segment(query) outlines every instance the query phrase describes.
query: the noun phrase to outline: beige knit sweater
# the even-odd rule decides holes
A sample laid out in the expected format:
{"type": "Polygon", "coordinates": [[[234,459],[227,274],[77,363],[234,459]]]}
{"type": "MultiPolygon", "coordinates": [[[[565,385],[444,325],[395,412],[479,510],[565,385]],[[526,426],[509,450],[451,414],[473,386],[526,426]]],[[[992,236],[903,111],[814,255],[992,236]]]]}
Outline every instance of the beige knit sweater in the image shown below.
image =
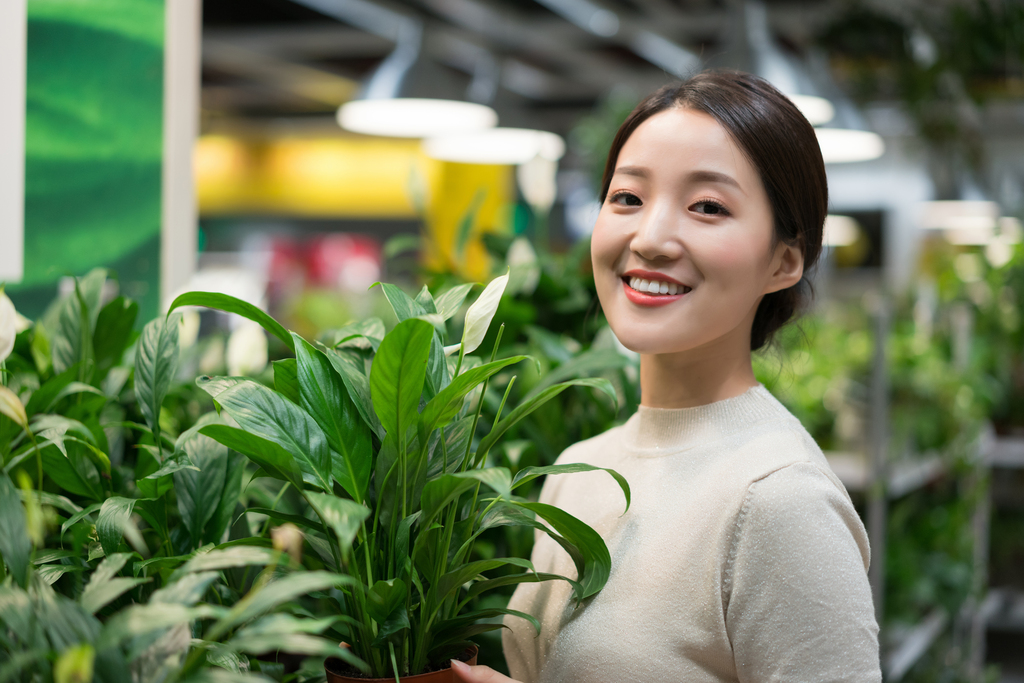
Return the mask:
{"type": "MultiPolygon", "coordinates": [[[[603,471],[548,477],[540,500],[560,507],[594,527],[606,541],[612,556],[612,574],[604,590],[576,609],[566,581],[521,584],[509,607],[535,615],[543,625],[539,638],[526,620],[507,616],[503,645],[512,677],[527,683],[628,683],[751,681],[881,681],[876,624],[866,572],[870,556],[865,530],[844,489],[807,431],[768,391],[759,385],[738,397],[695,408],[671,410],[642,407],[625,425],[573,446],[560,456],[559,463],[584,462],[617,470],[628,479],[633,497],[631,509],[623,516],[624,498],[617,484],[603,471]]],[[[567,553],[545,535],[539,534],[532,558],[536,570],[575,577],[575,568],[567,553]]]]}

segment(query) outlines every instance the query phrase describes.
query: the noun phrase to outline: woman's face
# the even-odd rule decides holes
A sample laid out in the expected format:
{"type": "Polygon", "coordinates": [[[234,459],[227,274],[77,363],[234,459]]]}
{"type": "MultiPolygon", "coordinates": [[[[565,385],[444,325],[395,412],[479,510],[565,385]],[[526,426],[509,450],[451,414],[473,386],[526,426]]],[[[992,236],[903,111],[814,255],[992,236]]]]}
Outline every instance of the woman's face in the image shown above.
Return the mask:
{"type": "Polygon", "coordinates": [[[601,208],[592,239],[592,257],[598,296],[614,333],[626,347],[643,354],[677,353],[727,343],[730,348],[748,348],[755,309],[764,294],[796,284],[803,272],[800,251],[781,243],[773,246],[773,220],[770,205],[758,173],[723,127],[707,114],[676,107],[656,114],[637,127],[620,151],[605,203],[601,208]]]}

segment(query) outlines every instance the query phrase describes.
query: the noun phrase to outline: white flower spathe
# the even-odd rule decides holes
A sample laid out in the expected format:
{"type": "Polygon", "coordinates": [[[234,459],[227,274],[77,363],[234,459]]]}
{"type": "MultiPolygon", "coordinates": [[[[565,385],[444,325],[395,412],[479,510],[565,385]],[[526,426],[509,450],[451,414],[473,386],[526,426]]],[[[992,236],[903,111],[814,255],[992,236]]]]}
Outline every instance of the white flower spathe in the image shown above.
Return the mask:
{"type": "Polygon", "coordinates": [[[0,295],[0,362],[4,361],[12,352],[18,330],[18,316],[13,303],[7,295],[4,293],[0,295]]]}
{"type": "Polygon", "coordinates": [[[268,344],[266,334],[258,323],[246,320],[237,327],[230,335],[227,346],[227,362],[229,375],[236,376],[247,376],[257,374],[265,368],[268,362],[268,344]]]}

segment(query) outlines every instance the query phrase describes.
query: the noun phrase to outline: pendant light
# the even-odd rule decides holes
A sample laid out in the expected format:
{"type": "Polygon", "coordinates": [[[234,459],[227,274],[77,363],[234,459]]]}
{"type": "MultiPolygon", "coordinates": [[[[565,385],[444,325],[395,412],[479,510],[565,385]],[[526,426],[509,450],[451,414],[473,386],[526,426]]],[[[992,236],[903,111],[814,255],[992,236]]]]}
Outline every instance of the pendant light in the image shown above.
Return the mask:
{"type": "Polygon", "coordinates": [[[770,82],[792,101],[812,125],[831,124],[827,127],[815,127],[824,162],[829,163],[841,163],[870,160],[881,156],[884,151],[884,143],[881,137],[868,129],[859,113],[831,82],[825,67],[812,71],[803,61],[794,56],[783,53],[777,46],[769,28],[767,8],[762,0],[736,0],[734,7],[734,19],[721,64],[752,73],[770,82]]]}
{"type": "MultiPolygon", "coordinates": [[[[295,0],[301,4],[394,42],[396,47],[377,68],[357,99],[342,105],[337,112],[337,121],[342,128],[357,133],[390,137],[421,138],[451,133],[486,129],[497,125],[497,114],[493,109],[481,103],[416,95],[416,88],[424,90],[423,95],[433,95],[444,80],[444,73],[422,58],[421,52],[424,30],[422,21],[366,0],[295,0]]],[[[470,93],[488,92],[494,89],[481,88],[474,82],[469,89],[470,93]]]]}

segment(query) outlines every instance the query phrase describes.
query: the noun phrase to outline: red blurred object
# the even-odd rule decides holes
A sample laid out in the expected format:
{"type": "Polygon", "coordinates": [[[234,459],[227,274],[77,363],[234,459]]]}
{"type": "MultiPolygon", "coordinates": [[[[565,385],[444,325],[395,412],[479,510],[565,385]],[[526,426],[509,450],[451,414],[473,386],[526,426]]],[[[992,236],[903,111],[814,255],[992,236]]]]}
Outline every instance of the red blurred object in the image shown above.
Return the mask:
{"type": "Polygon", "coordinates": [[[310,285],[355,292],[365,292],[368,287],[380,279],[382,270],[382,256],[380,244],[374,239],[366,236],[343,234],[328,234],[315,237],[307,243],[307,273],[310,285]]]}

